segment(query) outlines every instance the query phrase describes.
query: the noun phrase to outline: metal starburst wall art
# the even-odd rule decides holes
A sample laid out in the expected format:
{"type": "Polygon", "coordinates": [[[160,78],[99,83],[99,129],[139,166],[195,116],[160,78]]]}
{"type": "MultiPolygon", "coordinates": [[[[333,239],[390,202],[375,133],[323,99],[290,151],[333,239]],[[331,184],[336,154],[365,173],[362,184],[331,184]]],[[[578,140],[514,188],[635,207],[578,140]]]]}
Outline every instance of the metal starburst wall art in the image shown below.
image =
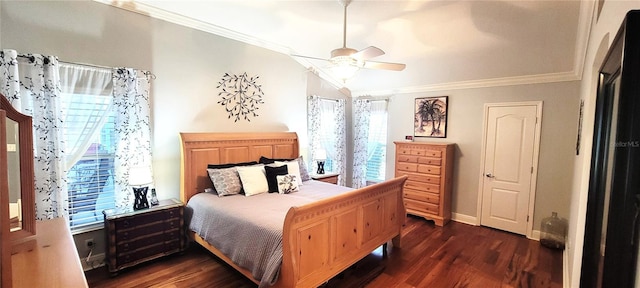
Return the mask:
{"type": "Polygon", "coordinates": [[[234,123],[242,118],[250,122],[249,116],[255,117],[260,116],[255,112],[259,109],[258,104],[265,104],[262,100],[264,93],[261,88],[261,85],[256,82],[259,76],[249,77],[246,72],[239,75],[232,75],[226,72],[216,88],[223,90],[217,95],[222,98],[218,103],[225,107],[226,110],[229,114],[228,119],[235,117],[234,123]]]}

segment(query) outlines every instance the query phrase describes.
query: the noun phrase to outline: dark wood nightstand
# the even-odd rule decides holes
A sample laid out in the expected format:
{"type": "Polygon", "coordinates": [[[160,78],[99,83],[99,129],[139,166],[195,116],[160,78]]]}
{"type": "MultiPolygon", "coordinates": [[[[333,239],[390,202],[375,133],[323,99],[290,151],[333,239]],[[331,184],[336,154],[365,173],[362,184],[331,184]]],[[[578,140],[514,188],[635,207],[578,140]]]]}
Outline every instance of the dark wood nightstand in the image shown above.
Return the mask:
{"type": "Polygon", "coordinates": [[[147,209],[135,210],[131,207],[121,211],[115,209],[103,210],[106,240],[106,257],[105,262],[111,275],[116,275],[118,271],[162,256],[184,251],[185,247],[184,216],[184,204],[176,199],[161,200],[159,205],[153,206],[147,209]]]}
{"type": "Polygon", "coordinates": [[[339,174],[337,173],[327,173],[323,174],[311,174],[310,177],[314,180],[322,181],[325,182],[337,185],[338,181],[339,174]]]}

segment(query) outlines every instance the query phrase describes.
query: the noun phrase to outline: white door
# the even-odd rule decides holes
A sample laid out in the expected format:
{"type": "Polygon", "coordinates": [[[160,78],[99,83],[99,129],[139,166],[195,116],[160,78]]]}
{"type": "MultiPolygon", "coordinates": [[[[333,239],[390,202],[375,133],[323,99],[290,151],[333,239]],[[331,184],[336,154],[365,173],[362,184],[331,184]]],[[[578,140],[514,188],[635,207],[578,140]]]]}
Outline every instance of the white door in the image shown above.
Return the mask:
{"type": "Polygon", "coordinates": [[[532,103],[528,102],[520,104],[489,104],[485,107],[484,168],[481,182],[482,190],[481,225],[487,226],[519,234],[526,234],[532,226],[528,223],[530,211],[533,211],[532,182],[535,176],[534,170],[537,165],[537,151],[539,140],[539,130],[537,118],[541,109],[541,102],[532,103]]]}

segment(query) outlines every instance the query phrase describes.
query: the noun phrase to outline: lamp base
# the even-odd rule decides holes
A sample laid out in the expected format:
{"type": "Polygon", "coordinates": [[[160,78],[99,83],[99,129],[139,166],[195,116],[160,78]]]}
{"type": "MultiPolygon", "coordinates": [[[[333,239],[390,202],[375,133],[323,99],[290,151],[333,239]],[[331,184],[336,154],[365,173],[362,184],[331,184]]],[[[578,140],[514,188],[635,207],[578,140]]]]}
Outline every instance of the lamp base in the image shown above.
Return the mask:
{"type": "Polygon", "coordinates": [[[317,161],[317,164],[318,166],[316,174],[323,174],[325,173],[324,166],[324,161],[317,161]]]}
{"type": "Polygon", "coordinates": [[[149,208],[149,204],[147,199],[147,195],[148,187],[142,187],[138,188],[133,188],[133,190],[135,198],[133,209],[135,210],[139,210],[149,208]]]}

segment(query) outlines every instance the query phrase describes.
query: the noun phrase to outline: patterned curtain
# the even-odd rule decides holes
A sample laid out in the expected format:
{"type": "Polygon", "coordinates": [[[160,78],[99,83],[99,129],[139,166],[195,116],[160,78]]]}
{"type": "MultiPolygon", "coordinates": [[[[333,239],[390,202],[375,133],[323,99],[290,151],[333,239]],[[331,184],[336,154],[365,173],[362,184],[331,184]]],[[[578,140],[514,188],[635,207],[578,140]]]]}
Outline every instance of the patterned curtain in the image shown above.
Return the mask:
{"type": "Polygon", "coordinates": [[[366,182],[368,151],[369,127],[371,111],[371,102],[366,99],[353,99],[353,122],[354,146],[353,171],[352,188],[360,188],[366,186],[366,182]]]}
{"type": "Polygon", "coordinates": [[[131,168],[141,166],[151,168],[151,162],[152,158],[150,136],[150,105],[149,101],[150,81],[148,73],[130,68],[113,68],[113,104],[116,111],[115,131],[116,135],[116,153],[114,162],[115,170],[115,187],[116,209],[122,209],[132,205],[134,196],[129,183],[129,172],[131,168]]]}
{"type": "Polygon", "coordinates": [[[335,117],[336,129],[335,134],[336,132],[335,152],[336,154],[334,160],[334,172],[338,173],[340,174],[339,178],[338,185],[345,186],[346,184],[345,178],[346,168],[346,126],[345,103],[345,99],[337,100],[334,112],[335,117]]]}
{"type": "Polygon", "coordinates": [[[20,55],[14,50],[1,50],[0,55],[0,92],[11,102],[15,109],[26,115],[32,116],[33,125],[34,163],[34,175],[36,216],[36,220],[50,219],[60,217],[68,217],[68,202],[66,173],[64,165],[65,153],[65,145],[62,134],[62,119],[60,111],[60,84],[58,59],[54,56],[46,56],[38,54],[30,54],[20,55]]]}

